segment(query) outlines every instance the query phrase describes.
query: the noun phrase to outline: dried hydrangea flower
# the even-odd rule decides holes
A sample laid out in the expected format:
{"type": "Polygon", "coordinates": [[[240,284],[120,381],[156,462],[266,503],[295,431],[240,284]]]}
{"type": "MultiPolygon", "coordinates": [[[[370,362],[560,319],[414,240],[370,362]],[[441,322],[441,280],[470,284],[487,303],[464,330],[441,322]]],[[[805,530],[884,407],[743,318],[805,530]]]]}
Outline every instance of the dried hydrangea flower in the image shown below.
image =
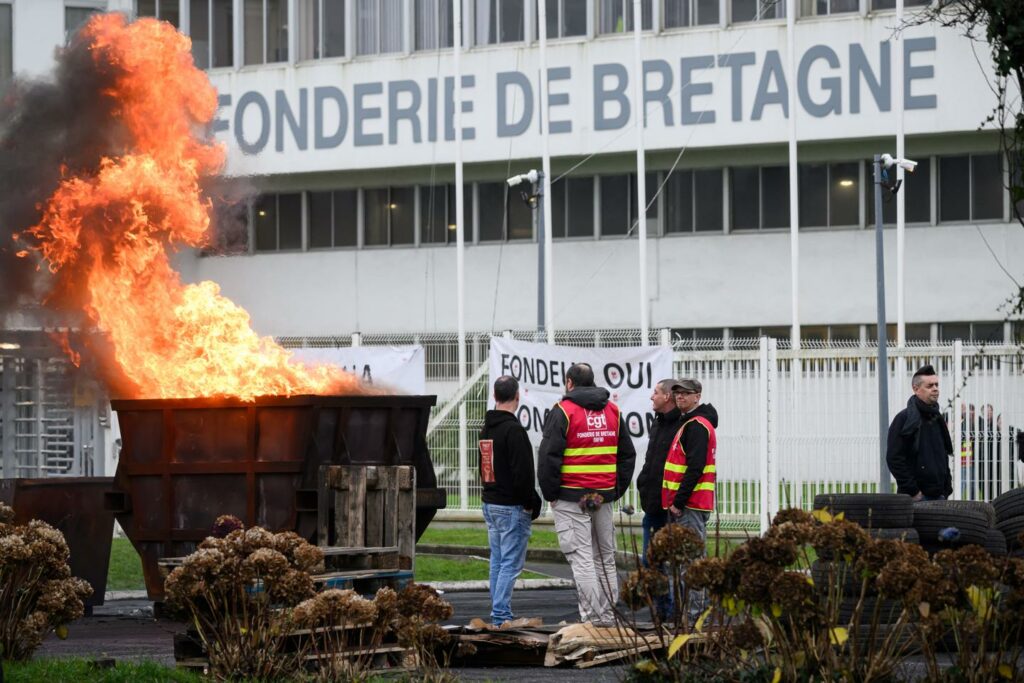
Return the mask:
{"type": "Polygon", "coordinates": [[[211,530],[210,536],[219,539],[224,538],[232,532],[238,530],[244,530],[244,524],[239,518],[232,515],[221,515],[216,518],[211,530]]]}
{"type": "Polygon", "coordinates": [[[686,585],[698,590],[708,590],[712,595],[721,596],[725,591],[727,575],[726,570],[726,561],[718,557],[698,559],[690,565],[685,574],[686,585]]]}
{"type": "Polygon", "coordinates": [[[799,525],[806,524],[810,525],[814,523],[814,519],[811,514],[799,508],[789,508],[778,511],[772,521],[773,527],[785,524],[795,524],[799,525]]]}
{"type": "Polygon", "coordinates": [[[681,524],[671,523],[661,528],[651,539],[648,549],[649,561],[650,565],[671,564],[678,566],[685,566],[704,555],[705,547],[704,541],[697,532],[681,524]]]}
{"type": "Polygon", "coordinates": [[[628,574],[623,581],[620,592],[623,600],[632,610],[639,610],[646,606],[658,596],[663,596],[668,594],[670,587],[669,578],[663,573],[655,569],[641,568],[628,574]]]}

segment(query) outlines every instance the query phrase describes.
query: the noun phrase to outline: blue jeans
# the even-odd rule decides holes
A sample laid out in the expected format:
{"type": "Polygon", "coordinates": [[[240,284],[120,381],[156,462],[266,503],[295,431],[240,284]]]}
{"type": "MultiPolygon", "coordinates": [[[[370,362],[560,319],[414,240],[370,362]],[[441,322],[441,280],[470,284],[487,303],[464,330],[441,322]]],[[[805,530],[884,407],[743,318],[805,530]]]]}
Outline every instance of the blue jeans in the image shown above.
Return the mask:
{"type": "Polygon", "coordinates": [[[483,503],[483,515],[487,526],[490,551],[490,571],[489,578],[492,603],[491,620],[495,626],[513,619],[511,600],[514,584],[524,566],[528,540],[531,534],[531,517],[522,506],[511,506],[483,503]]]}
{"type": "MultiPolygon", "coordinates": [[[[645,512],[642,522],[643,538],[642,563],[645,568],[649,566],[647,553],[652,537],[668,523],[668,513],[665,509],[652,512],[645,512]]],[[[653,598],[654,608],[663,621],[670,619],[673,612],[673,602],[671,593],[653,598]]]]}
{"type": "Polygon", "coordinates": [[[642,524],[643,537],[642,544],[642,555],[641,559],[644,567],[648,567],[647,553],[651,538],[667,523],[667,511],[663,510],[644,513],[642,524]]]}

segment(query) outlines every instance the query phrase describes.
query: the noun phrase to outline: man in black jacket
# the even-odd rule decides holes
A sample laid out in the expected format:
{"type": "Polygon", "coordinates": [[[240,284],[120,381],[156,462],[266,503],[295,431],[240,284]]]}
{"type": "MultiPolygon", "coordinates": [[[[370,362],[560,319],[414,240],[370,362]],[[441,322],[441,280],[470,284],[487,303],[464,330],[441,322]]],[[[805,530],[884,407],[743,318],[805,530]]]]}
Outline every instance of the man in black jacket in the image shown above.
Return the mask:
{"type": "Polygon", "coordinates": [[[916,371],[912,380],[913,395],[909,400],[906,408],[896,415],[889,428],[887,442],[887,466],[898,485],[897,493],[911,495],[916,500],[933,500],[946,499],[953,491],[949,460],[953,453],[953,447],[947,426],[938,408],[939,390],[939,380],[932,365],[925,365],[916,371]]]}
{"type": "Polygon", "coordinates": [[[535,477],[533,450],[527,433],[515,415],[519,402],[518,381],[510,376],[501,376],[494,383],[495,410],[487,410],[478,443],[479,471],[482,482],[483,515],[487,526],[490,549],[490,589],[492,601],[491,619],[495,627],[513,619],[511,600],[514,584],[524,566],[528,541],[531,534],[532,520],[539,516],[542,502],[534,487],[535,477]]]}
{"type": "Polygon", "coordinates": [[[581,622],[614,625],[614,605],[618,598],[618,580],[615,562],[615,537],[611,503],[623,495],[631,483],[635,460],[635,450],[624,420],[617,406],[609,402],[609,391],[595,386],[593,368],[581,363],[572,366],[566,373],[566,393],[546,417],[539,453],[538,476],[542,496],[550,502],[559,544],[571,567],[576,585],[581,622]]]}
{"type": "Polygon", "coordinates": [[[672,393],[673,385],[678,386],[675,379],[665,379],[658,382],[651,396],[652,407],[655,413],[655,420],[650,430],[647,449],[642,469],[637,479],[637,487],[641,507],[644,511],[643,522],[643,560],[646,564],[647,551],[651,537],[667,523],[667,514],[662,505],[662,485],[665,460],[676,433],[681,425],[681,415],[672,393]]]}

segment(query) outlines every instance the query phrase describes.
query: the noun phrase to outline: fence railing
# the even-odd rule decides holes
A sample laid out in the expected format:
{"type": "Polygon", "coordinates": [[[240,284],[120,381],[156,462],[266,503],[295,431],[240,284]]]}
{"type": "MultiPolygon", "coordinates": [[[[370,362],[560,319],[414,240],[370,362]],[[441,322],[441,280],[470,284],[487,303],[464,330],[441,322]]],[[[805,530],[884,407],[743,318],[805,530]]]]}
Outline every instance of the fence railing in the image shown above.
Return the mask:
{"type": "MultiPolygon", "coordinates": [[[[859,344],[781,350],[773,339],[731,340],[728,348],[677,343],[674,347],[674,375],[701,379],[704,401],[714,404],[720,413],[718,464],[718,518],[721,528],[757,530],[780,508],[793,505],[809,508],[816,493],[836,491],[861,492],[877,490],[883,470],[878,430],[877,349],[859,344]]],[[[950,461],[956,498],[986,500],[1022,483],[1017,435],[1024,426],[1024,371],[1019,348],[1012,346],[977,346],[956,342],[889,348],[889,419],[903,408],[910,394],[910,376],[921,364],[932,363],[940,375],[941,402],[958,454],[950,461]]],[[[428,441],[441,485],[448,488],[450,510],[478,511],[481,491],[475,457],[476,434],[482,426],[489,391],[487,373],[479,373],[464,391],[458,391],[457,338],[452,334],[362,336],[363,345],[417,343],[426,347],[427,388],[440,396],[428,441]],[[449,401],[454,394],[465,407],[464,443],[460,443],[459,411],[449,401]]],[[[637,346],[641,340],[636,329],[560,332],[555,341],[566,346],[637,346]]],[[[488,361],[489,333],[467,333],[467,377],[488,361]]],[[[668,330],[651,333],[650,344],[672,344],[668,330]]],[[[505,332],[516,339],[536,340],[533,330],[505,332]]],[[[636,504],[635,490],[625,500],[636,504]]]]}

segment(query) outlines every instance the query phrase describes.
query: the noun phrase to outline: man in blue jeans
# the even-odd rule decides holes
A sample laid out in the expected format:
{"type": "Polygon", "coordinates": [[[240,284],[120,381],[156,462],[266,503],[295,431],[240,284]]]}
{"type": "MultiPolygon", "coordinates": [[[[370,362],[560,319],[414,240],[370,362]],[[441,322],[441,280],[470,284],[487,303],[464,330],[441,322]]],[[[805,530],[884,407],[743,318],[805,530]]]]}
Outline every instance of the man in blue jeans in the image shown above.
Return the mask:
{"type": "Polygon", "coordinates": [[[540,514],[541,500],[535,489],[534,452],[527,433],[514,413],[519,405],[519,387],[516,379],[507,375],[498,378],[494,384],[495,409],[487,411],[478,442],[479,471],[482,482],[483,515],[487,526],[490,549],[490,589],[492,601],[491,621],[496,627],[513,619],[511,600],[514,584],[523,568],[533,520],[540,514]]]}

